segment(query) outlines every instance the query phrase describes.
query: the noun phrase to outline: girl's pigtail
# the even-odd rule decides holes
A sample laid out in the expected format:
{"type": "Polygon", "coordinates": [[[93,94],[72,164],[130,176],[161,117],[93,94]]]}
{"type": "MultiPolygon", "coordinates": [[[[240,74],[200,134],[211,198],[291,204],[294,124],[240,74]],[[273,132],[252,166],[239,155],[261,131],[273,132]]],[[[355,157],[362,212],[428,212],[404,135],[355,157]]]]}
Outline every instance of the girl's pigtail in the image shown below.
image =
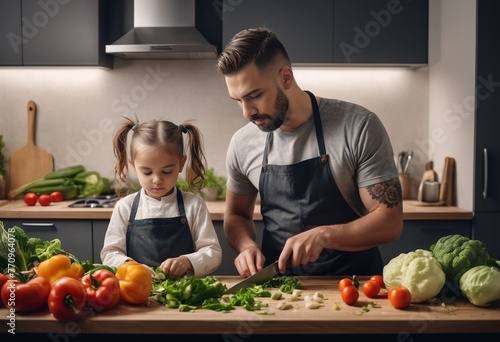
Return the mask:
{"type": "Polygon", "coordinates": [[[115,132],[113,139],[113,150],[115,157],[115,165],[114,169],[115,173],[115,178],[119,185],[119,188],[127,184],[128,180],[128,169],[127,146],[127,138],[129,131],[137,127],[135,122],[128,118],[124,118],[127,119],[120,124],[115,132]]]}
{"type": "Polygon", "coordinates": [[[206,170],[206,159],[204,153],[203,141],[201,133],[198,128],[190,124],[179,125],[179,128],[189,136],[187,147],[188,153],[188,159],[186,165],[186,179],[189,189],[198,192],[203,188],[206,170]]]}

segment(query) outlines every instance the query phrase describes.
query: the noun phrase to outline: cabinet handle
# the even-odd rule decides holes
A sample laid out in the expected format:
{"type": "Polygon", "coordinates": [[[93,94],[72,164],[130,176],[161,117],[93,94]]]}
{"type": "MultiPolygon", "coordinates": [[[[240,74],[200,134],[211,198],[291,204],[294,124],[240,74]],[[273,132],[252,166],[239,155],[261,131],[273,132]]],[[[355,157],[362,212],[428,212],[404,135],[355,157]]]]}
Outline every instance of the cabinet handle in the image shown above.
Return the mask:
{"type": "Polygon", "coordinates": [[[56,230],[55,224],[53,223],[22,223],[23,228],[33,229],[37,229],[41,230],[45,229],[46,230],[56,230]]]}
{"type": "Polygon", "coordinates": [[[483,157],[484,176],[483,195],[483,199],[485,199],[487,198],[488,178],[488,152],[486,148],[484,148],[483,151],[483,157]]]}

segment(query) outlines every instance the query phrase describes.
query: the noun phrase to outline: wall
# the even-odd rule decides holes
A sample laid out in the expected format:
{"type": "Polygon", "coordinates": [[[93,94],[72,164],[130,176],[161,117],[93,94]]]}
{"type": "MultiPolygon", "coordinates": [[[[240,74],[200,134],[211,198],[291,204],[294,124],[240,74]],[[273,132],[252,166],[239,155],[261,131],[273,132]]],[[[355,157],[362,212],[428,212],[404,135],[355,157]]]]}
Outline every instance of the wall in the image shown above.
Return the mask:
{"type": "Polygon", "coordinates": [[[476,2],[469,0],[443,0],[439,1],[430,1],[429,74],[429,127],[427,148],[430,160],[434,160],[435,169],[441,177],[444,159],[447,155],[456,159],[455,186],[457,190],[454,202],[457,206],[470,210],[473,208],[473,200],[474,126],[475,62],[476,2]]]}
{"type": "MultiPolygon", "coordinates": [[[[113,178],[113,156],[111,142],[113,131],[122,116],[137,115],[141,121],[153,118],[170,120],[177,123],[190,119],[203,130],[208,163],[218,174],[225,175],[225,151],[233,132],[246,123],[237,104],[228,97],[224,78],[216,72],[213,61],[132,61],[116,59],[114,69],[92,68],[0,68],[0,134],[4,135],[6,157],[26,143],[26,102],[33,99],[37,104],[36,144],[54,155],[56,168],[79,163],[108,177],[113,178]]],[[[412,179],[412,196],[416,198],[416,190],[424,169],[423,165],[429,158],[434,159],[436,172],[440,175],[444,156],[449,155],[457,159],[458,204],[466,208],[472,208],[472,119],[465,118],[459,128],[442,115],[456,103],[463,104],[473,92],[473,41],[475,17],[475,2],[467,0],[432,0],[431,4],[430,29],[430,66],[415,70],[406,68],[295,67],[295,76],[300,86],[320,96],[337,98],[358,103],[372,110],[380,116],[389,134],[396,155],[403,150],[413,150],[416,155],[409,169],[412,179]],[[438,128],[445,128],[448,138],[429,149],[430,136],[438,128]]]]}

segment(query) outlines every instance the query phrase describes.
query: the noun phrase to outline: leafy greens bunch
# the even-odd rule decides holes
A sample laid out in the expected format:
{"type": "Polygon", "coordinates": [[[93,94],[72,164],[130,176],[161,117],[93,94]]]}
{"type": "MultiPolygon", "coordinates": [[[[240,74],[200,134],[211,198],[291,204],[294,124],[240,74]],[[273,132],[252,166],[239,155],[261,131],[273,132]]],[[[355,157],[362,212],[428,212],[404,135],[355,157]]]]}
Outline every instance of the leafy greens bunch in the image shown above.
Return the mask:
{"type": "Polygon", "coordinates": [[[71,259],[76,260],[76,257],[64,251],[61,247],[61,241],[58,239],[47,241],[34,237],[29,237],[20,227],[14,226],[9,228],[5,228],[3,222],[0,220],[0,270],[4,273],[7,268],[12,269],[9,271],[22,272],[28,271],[38,263],[47,259],[56,254],[63,254],[68,255],[71,259]]]}

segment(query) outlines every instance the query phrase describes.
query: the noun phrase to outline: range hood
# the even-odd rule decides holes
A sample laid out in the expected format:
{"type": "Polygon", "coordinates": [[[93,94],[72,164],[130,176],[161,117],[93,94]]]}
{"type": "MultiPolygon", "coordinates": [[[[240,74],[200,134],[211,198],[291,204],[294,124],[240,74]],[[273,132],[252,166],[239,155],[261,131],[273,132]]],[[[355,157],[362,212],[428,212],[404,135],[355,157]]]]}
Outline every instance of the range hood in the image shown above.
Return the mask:
{"type": "Polygon", "coordinates": [[[120,58],[129,59],[217,59],[217,49],[215,45],[210,44],[200,32],[195,28],[195,0],[134,0],[134,28],[114,43],[106,46],[106,52],[120,58]]]}

